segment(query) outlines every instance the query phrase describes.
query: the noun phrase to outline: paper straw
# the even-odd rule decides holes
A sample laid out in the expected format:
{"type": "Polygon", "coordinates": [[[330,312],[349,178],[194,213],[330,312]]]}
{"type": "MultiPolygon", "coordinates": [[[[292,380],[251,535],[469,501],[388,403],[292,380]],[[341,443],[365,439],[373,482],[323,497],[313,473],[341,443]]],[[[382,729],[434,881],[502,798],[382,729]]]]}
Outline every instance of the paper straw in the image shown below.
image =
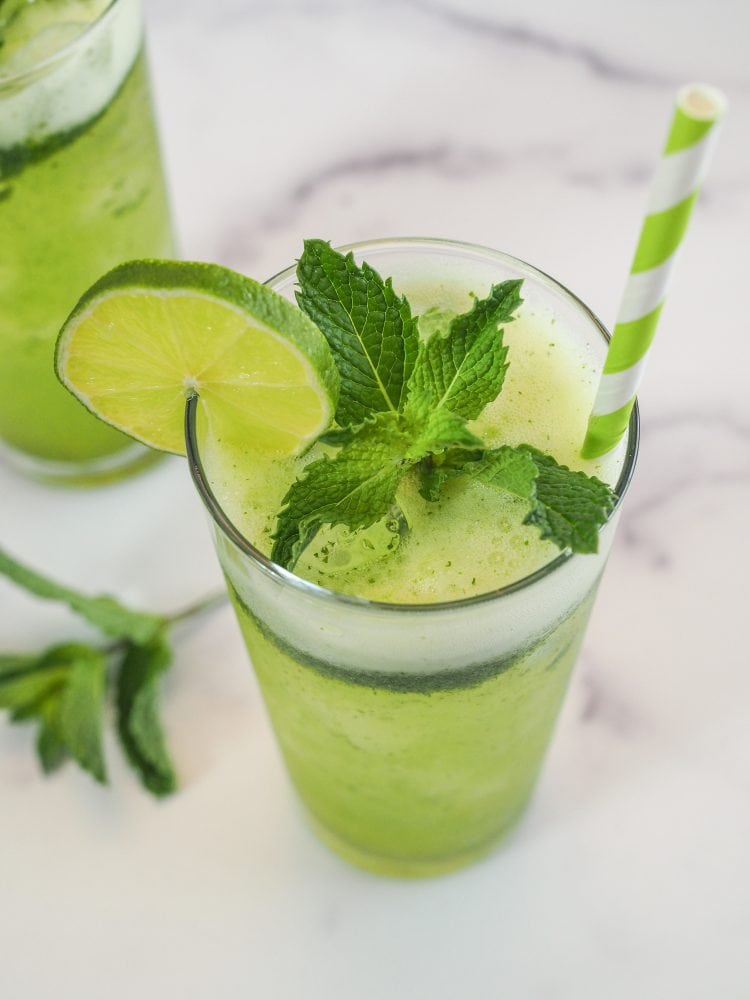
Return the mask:
{"type": "Polygon", "coordinates": [[[715,88],[692,83],[678,91],[675,111],[663,153],[653,183],[644,221],[607,355],[582,450],[583,458],[594,458],[609,452],[618,442],[627,428],[635,397],[662,308],[676,257],[715,145],[719,122],[726,108],[725,96],[715,88]]]}

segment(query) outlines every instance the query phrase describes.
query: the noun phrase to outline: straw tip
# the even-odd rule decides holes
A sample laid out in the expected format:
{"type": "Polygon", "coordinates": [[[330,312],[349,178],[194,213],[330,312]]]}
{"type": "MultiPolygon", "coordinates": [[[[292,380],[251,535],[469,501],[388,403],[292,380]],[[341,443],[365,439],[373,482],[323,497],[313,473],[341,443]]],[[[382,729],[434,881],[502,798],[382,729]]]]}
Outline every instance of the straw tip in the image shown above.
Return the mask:
{"type": "Polygon", "coordinates": [[[677,104],[681,111],[691,119],[703,122],[717,121],[724,116],[727,106],[727,99],[723,92],[717,88],[706,84],[695,82],[686,85],[680,89],[677,95],[677,104]]]}

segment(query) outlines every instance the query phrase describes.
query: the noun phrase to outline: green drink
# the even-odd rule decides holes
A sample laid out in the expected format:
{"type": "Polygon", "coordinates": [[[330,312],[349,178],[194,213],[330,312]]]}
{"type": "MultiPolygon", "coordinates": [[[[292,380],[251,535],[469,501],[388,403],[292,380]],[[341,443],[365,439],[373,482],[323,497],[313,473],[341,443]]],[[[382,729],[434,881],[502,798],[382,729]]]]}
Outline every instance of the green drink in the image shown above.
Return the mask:
{"type": "Polygon", "coordinates": [[[214,265],[161,261],[127,263],[101,278],[81,299],[62,329],[56,352],[59,377],[93,412],[147,444],[179,453],[185,404],[185,447],[196,486],[212,517],[216,548],[290,775],[320,836],[342,856],[370,870],[396,875],[427,875],[461,866],[489,849],[516,821],[531,794],[555,722],[615,530],[618,506],[633,471],[637,438],[637,415],[625,442],[605,458],[585,463],[579,456],[608,334],[578,298],[532,266],[485,248],[433,240],[395,240],[356,245],[348,257],[316,239],[307,242],[297,267],[263,285],[214,265]],[[292,305],[298,278],[300,311],[292,305]]]}
{"type": "Polygon", "coordinates": [[[122,434],[91,417],[58,383],[53,372],[53,348],[59,325],[82,291],[104,270],[131,256],[164,256],[173,252],[169,215],[149,97],[139,0],[15,3],[0,9],[0,259],[0,434],[10,460],[41,477],[73,481],[106,477],[143,462],[149,454],[122,434]]]}
{"type": "MultiPolygon", "coordinates": [[[[536,778],[581,640],[593,598],[593,590],[551,632],[525,649],[500,658],[450,671],[391,674],[346,668],[313,658],[300,649],[284,648],[282,637],[264,628],[234,592],[235,609],[290,773],[319,835],[342,857],[373,871],[396,875],[427,875],[452,870],[485,853],[521,814],[536,778]]],[[[406,623],[400,658],[407,668],[413,624],[406,623]]],[[[463,626],[457,613],[456,629],[463,626]]]]}
{"type": "MultiPolygon", "coordinates": [[[[299,471],[300,460],[243,463],[224,438],[202,430],[194,409],[188,440],[195,480],[214,519],[217,548],[237,614],[290,775],[321,838],[346,859],[374,871],[398,875],[427,875],[458,867],[487,851],[520,816],[536,780],[578,650],[614,531],[614,515],[600,532],[598,555],[564,555],[523,520],[517,501],[478,482],[453,482],[437,504],[427,504],[408,477],[397,495],[410,527],[406,541],[382,524],[353,535],[340,528],[325,529],[304,554],[294,576],[270,562],[271,534],[283,495],[299,471]]],[[[503,392],[473,425],[485,441],[526,442],[554,455],[559,461],[611,481],[621,496],[632,470],[637,429],[633,423],[629,441],[603,463],[584,463],[578,455],[606,344],[605,332],[587,309],[555,282],[521,262],[483,249],[429,241],[398,241],[354,247],[356,256],[392,278],[417,313],[434,307],[459,313],[501,279],[523,277],[524,304],[519,318],[506,328],[510,366],[503,392]]],[[[290,270],[269,284],[291,298],[295,275],[290,270]]]]}

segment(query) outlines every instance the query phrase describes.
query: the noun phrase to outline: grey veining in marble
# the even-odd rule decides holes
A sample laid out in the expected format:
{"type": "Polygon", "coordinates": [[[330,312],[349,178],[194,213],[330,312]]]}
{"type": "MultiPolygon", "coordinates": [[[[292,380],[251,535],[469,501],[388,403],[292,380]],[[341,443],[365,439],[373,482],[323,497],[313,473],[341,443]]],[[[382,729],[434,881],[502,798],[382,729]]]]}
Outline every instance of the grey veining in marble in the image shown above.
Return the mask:
{"type": "Polygon", "coordinates": [[[491,9],[482,14],[461,9],[460,5],[441,4],[424,0],[406,0],[408,6],[429,16],[437,18],[447,26],[471,37],[484,45],[492,44],[505,48],[509,47],[527,48],[551,57],[579,62],[589,73],[606,80],[645,85],[675,85],[680,82],[673,77],[648,69],[641,70],[621,62],[602,49],[588,44],[563,40],[558,36],[537,26],[517,22],[511,23],[497,18],[491,9]]]}

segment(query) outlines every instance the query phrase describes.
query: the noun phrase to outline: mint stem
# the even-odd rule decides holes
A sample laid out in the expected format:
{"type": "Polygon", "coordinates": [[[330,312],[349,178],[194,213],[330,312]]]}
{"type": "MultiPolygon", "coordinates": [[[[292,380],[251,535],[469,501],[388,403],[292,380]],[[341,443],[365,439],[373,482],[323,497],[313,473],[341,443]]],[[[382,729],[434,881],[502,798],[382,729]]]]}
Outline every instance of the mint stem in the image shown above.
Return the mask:
{"type": "Polygon", "coordinates": [[[170,626],[207,614],[224,605],[228,600],[228,593],[224,590],[216,591],[200,599],[200,600],[165,618],[166,624],[170,626]]]}
{"type": "MultiPolygon", "coordinates": [[[[216,591],[170,615],[164,615],[161,620],[164,628],[183,623],[210,613],[225,604],[228,600],[228,594],[224,591],[216,591]]],[[[122,638],[107,645],[101,651],[108,655],[124,651],[132,646],[128,638],[122,638]]]]}

